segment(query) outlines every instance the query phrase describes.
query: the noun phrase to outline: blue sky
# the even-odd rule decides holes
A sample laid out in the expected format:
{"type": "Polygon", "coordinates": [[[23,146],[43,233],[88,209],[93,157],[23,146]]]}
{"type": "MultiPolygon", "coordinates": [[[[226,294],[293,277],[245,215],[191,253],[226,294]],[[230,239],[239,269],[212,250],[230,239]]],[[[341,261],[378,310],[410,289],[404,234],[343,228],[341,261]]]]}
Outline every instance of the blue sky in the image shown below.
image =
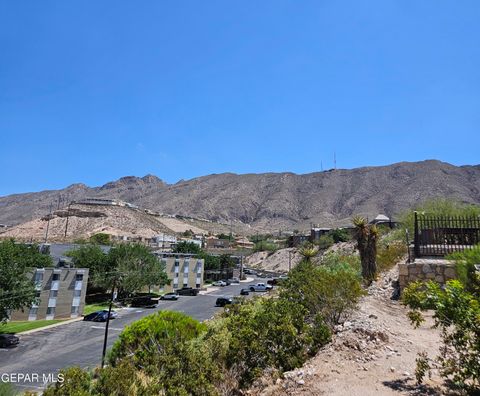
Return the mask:
{"type": "Polygon", "coordinates": [[[0,194],[60,188],[79,181],[93,186],[127,175],[142,176],[152,172],[169,183],[211,173],[286,171],[305,173],[333,167],[333,155],[336,151],[338,167],[347,168],[435,158],[458,165],[479,163],[480,125],[480,1],[403,0],[351,1],[318,0],[206,1],[22,1],[0,0],[0,194]]]}

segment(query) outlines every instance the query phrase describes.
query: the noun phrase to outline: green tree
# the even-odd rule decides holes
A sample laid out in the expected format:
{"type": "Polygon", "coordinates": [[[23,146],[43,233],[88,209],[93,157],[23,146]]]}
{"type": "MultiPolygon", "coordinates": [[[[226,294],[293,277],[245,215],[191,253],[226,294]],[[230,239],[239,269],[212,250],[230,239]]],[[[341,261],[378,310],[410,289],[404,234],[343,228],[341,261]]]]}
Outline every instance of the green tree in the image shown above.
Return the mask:
{"type": "Polygon", "coordinates": [[[186,253],[195,254],[197,255],[202,253],[203,252],[200,246],[194,242],[182,241],[177,244],[177,245],[173,250],[174,253],[186,253]]]}
{"type": "Polygon", "coordinates": [[[110,245],[111,243],[110,239],[110,235],[105,233],[96,233],[89,238],[89,241],[94,244],[103,245],[110,245]]]}
{"type": "Polygon", "coordinates": [[[21,309],[28,307],[36,300],[36,292],[34,283],[32,279],[31,269],[52,266],[52,261],[49,255],[45,255],[40,253],[37,245],[28,245],[14,242],[13,240],[5,240],[0,242],[0,323],[4,322],[8,319],[9,311],[21,309]]]}
{"type": "Polygon", "coordinates": [[[109,279],[106,278],[106,275],[111,273],[115,269],[111,260],[108,260],[107,254],[97,245],[83,245],[66,253],[68,257],[72,257],[74,265],[78,268],[89,268],[88,287],[88,294],[95,288],[102,289],[104,292],[110,285],[109,279]]]}
{"type": "Polygon", "coordinates": [[[366,219],[360,216],[355,216],[352,220],[353,224],[355,227],[355,238],[357,242],[357,246],[360,256],[362,268],[362,277],[367,283],[371,283],[375,278],[377,271],[376,259],[377,251],[377,242],[378,232],[376,226],[367,223],[366,219]]]}
{"type": "Polygon", "coordinates": [[[168,283],[168,278],[165,269],[165,265],[161,263],[159,259],[146,247],[140,244],[121,244],[109,250],[107,259],[110,272],[105,274],[105,281],[110,283],[114,281],[121,295],[127,295],[141,290],[143,287],[156,285],[161,286],[168,283]]]}
{"type": "Polygon", "coordinates": [[[350,241],[351,237],[350,233],[346,230],[344,229],[338,228],[333,230],[328,233],[332,238],[334,242],[334,243],[345,242],[350,241]]]}

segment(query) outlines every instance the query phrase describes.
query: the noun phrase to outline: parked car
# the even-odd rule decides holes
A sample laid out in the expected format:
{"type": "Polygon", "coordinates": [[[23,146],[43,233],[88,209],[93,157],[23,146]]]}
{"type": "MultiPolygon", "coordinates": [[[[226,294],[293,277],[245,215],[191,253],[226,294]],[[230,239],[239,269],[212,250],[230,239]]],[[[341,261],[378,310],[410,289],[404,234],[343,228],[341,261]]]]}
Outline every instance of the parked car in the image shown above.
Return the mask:
{"type": "Polygon", "coordinates": [[[211,284],[214,286],[218,286],[222,287],[227,286],[227,283],[225,281],[221,280],[217,281],[216,281],[211,284]]]}
{"type": "Polygon", "coordinates": [[[216,302],[216,306],[223,307],[226,305],[234,303],[233,302],[233,297],[229,297],[225,296],[227,297],[221,297],[217,298],[216,302]]]}
{"type": "Polygon", "coordinates": [[[134,297],[131,303],[131,307],[146,308],[155,308],[159,302],[150,296],[140,296],[138,297],[134,297]]]}
{"type": "Polygon", "coordinates": [[[272,289],[273,287],[274,286],[263,283],[258,283],[254,285],[250,285],[249,290],[253,292],[268,291],[272,289]]]}
{"type": "Polygon", "coordinates": [[[248,288],[242,288],[240,292],[240,295],[249,295],[250,291],[248,288]]]}
{"type": "Polygon", "coordinates": [[[200,290],[201,289],[189,287],[184,287],[175,291],[179,295],[185,295],[194,296],[198,295],[198,294],[200,290]]]}
{"type": "Polygon", "coordinates": [[[0,348],[5,348],[14,347],[18,345],[19,343],[19,338],[16,336],[12,334],[0,334],[0,348]]]}
{"type": "Polygon", "coordinates": [[[239,284],[240,282],[239,278],[232,278],[226,281],[229,282],[231,284],[239,284]]]}
{"type": "Polygon", "coordinates": [[[178,300],[179,297],[177,293],[173,292],[172,292],[164,294],[159,298],[162,300],[178,300]]]}
{"type": "MultiPolygon", "coordinates": [[[[85,316],[84,317],[83,321],[103,322],[107,321],[108,315],[108,310],[99,310],[101,311],[96,311],[85,316]]],[[[118,313],[114,311],[111,311],[110,315],[110,319],[114,319],[118,317],[118,313]]]]}

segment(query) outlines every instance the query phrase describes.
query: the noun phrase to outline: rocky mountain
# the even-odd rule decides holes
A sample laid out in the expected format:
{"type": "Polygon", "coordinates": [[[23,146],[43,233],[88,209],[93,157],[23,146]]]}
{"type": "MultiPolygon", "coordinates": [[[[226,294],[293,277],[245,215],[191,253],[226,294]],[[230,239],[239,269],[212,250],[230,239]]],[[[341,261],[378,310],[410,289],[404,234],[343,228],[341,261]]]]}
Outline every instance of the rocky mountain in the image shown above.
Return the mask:
{"type": "Polygon", "coordinates": [[[88,197],[120,199],[161,213],[199,218],[226,223],[233,221],[242,222],[256,228],[274,230],[289,228],[307,228],[311,222],[326,226],[348,223],[350,216],[358,213],[371,217],[381,213],[393,216],[415,204],[434,197],[448,197],[471,203],[480,203],[480,165],[460,167],[434,160],[411,163],[403,162],[387,166],[332,170],[301,175],[292,173],[235,174],[231,173],[214,174],[172,184],[167,184],[152,174],[141,178],[129,176],[99,187],[89,187],[83,184],[74,184],[62,190],[10,195],[0,198],[0,223],[17,224],[47,215],[50,205],[64,207],[71,201],[88,197]]]}

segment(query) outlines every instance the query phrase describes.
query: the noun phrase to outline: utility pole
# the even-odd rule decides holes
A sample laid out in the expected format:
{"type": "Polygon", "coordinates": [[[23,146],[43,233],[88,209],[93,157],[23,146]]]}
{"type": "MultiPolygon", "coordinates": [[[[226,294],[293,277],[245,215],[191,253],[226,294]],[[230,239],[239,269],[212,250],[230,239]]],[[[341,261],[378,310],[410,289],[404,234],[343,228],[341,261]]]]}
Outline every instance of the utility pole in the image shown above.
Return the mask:
{"type": "Polygon", "coordinates": [[[102,355],[101,368],[104,368],[105,359],[107,344],[108,337],[108,333],[110,318],[115,292],[115,286],[116,284],[115,279],[113,282],[110,301],[109,306],[108,314],[106,322],[103,347],[102,355]]]}
{"type": "Polygon", "coordinates": [[[45,237],[45,244],[47,243],[48,239],[49,225],[52,212],[52,203],[50,203],[50,207],[48,217],[46,230],[45,237]]]}
{"type": "Polygon", "coordinates": [[[67,212],[67,216],[65,228],[64,236],[66,239],[67,235],[69,221],[70,209],[73,202],[70,202],[68,206],[67,212]]]}
{"type": "Polygon", "coordinates": [[[337,169],[336,160],[336,153],[334,150],[334,169],[336,170],[337,169]]]}

